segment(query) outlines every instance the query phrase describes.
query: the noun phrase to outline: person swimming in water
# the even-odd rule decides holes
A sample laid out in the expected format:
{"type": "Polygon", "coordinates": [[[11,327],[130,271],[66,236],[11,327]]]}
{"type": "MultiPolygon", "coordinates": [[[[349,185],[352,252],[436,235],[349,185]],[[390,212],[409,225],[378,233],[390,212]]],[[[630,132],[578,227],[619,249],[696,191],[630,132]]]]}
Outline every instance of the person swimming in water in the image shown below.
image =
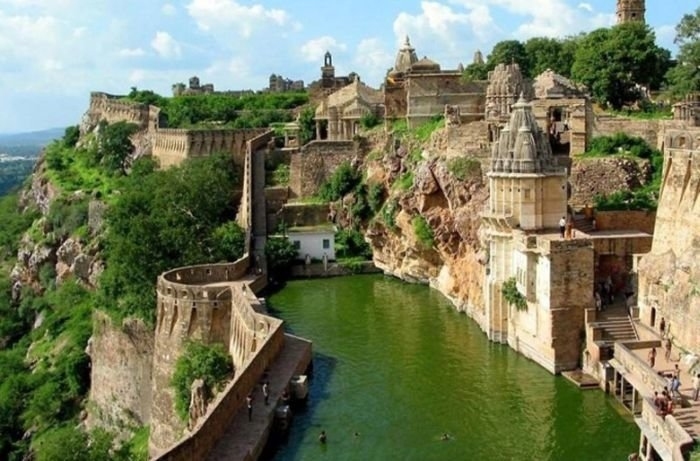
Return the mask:
{"type": "Polygon", "coordinates": [[[318,438],[320,443],[325,445],[327,438],[325,430],[322,430],[318,438]]]}
{"type": "Polygon", "coordinates": [[[441,435],[441,439],[442,441],[446,441],[450,440],[451,437],[450,436],[448,433],[443,433],[442,437],[441,435]]]}

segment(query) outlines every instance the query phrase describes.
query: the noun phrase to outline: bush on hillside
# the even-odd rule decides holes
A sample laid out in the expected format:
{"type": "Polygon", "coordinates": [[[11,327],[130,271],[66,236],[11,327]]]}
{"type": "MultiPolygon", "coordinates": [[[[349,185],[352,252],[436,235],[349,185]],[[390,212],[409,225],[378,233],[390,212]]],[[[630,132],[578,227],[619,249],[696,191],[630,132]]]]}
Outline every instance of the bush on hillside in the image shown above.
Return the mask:
{"type": "Polygon", "coordinates": [[[233,366],[231,357],[221,344],[207,345],[195,342],[191,342],[186,345],[184,352],[177,360],[171,383],[175,392],[175,407],[177,413],[183,421],[187,421],[191,394],[191,385],[197,379],[203,379],[208,392],[213,393],[230,378],[233,372],[233,366]]]}

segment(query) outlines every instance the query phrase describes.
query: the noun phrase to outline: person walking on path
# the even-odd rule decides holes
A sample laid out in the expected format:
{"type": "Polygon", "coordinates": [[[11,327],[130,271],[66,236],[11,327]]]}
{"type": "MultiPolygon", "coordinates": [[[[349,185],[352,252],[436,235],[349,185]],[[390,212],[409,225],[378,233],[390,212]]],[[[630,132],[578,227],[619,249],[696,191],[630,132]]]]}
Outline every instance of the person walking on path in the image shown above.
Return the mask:
{"type": "Polygon", "coordinates": [[[248,422],[252,421],[253,405],[253,399],[251,394],[249,394],[246,398],[246,402],[248,417],[248,422]]]}
{"type": "Polygon", "coordinates": [[[665,341],[665,359],[670,362],[670,360],[672,349],[672,343],[670,337],[667,337],[665,341]]]}
{"type": "Polygon", "coordinates": [[[269,382],[265,381],[262,386],[262,390],[264,397],[264,404],[267,406],[269,402],[269,393],[270,395],[269,388],[269,382]]]}
{"type": "Polygon", "coordinates": [[[559,221],[559,225],[560,235],[562,239],[565,237],[566,223],[567,223],[565,217],[562,217],[559,221]]]}
{"type": "Polygon", "coordinates": [[[694,401],[697,401],[700,393],[700,373],[696,373],[692,378],[693,398],[694,401]]]}
{"type": "Polygon", "coordinates": [[[656,348],[652,348],[649,353],[648,356],[649,367],[654,368],[655,364],[656,354],[656,348]]]}
{"type": "Polygon", "coordinates": [[[664,316],[663,318],[662,316],[659,325],[659,330],[662,338],[665,337],[666,323],[664,316]]]}

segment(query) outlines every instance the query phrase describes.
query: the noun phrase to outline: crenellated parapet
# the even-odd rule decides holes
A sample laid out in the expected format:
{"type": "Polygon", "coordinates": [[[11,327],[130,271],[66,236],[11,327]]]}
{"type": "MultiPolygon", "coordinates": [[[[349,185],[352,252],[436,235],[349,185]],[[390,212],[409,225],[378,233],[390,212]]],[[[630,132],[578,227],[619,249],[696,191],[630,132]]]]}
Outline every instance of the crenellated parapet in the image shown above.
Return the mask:
{"type": "Polygon", "coordinates": [[[108,123],[114,123],[123,121],[136,124],[140,129],[147,130],[153,123],[153,118],[157,121],[158,117],[159,109],[153,109],[148,105],[128,100],[123,96],[113,95],[101,92],[92,92],[90,96],[90,102],[85,121],[89,127],[94,127],[101,121],[105,121],[108,123]]]}

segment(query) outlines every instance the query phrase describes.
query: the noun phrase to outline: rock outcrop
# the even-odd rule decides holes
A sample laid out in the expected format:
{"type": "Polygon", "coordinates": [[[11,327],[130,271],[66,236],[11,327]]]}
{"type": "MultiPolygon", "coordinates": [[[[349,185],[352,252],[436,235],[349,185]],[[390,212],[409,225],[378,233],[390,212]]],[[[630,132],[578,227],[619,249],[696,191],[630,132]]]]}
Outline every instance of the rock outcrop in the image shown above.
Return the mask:
{"type": "Polygon", "coordinates": [[[626,158],[614,157],[610,158],[573,158],[570,177],[571,191],[570,203],[575,209],[594,204],[595,195],[607,195],[622,190],[632,190],[645,185],[651,180],[652,172],[649,161],[626,158]]]}
{"type": "Polygon", "coordinates": [[[482,288],[486,254],[479,237],[480,217],[488,196],[488,190],[479,169],[463,180],[458,179],[450,170],[447,159],[432,156],[430,152],[424,151],[423,157],[429,157],[415,166],[410,165],[404,149],[400,148],[394,153],[388,153],[381,162],[372,162],[367,167],[370,178],[382,178],[389,184],[401,173],[410,169],[415,171],[413,186],[406,192],[392,194],[384,206],[381,219],[374,219],[367,232],[367,238],[373,248],[375,265],[387,273],[409,281],[429,284],[452,300],[458,310],[468,312],[478,320],[483,309],[482,288]],[[415,234],[413,221],[419,216],[426,220],[433,234],[433,247],[427,247],[415,234]]]}

